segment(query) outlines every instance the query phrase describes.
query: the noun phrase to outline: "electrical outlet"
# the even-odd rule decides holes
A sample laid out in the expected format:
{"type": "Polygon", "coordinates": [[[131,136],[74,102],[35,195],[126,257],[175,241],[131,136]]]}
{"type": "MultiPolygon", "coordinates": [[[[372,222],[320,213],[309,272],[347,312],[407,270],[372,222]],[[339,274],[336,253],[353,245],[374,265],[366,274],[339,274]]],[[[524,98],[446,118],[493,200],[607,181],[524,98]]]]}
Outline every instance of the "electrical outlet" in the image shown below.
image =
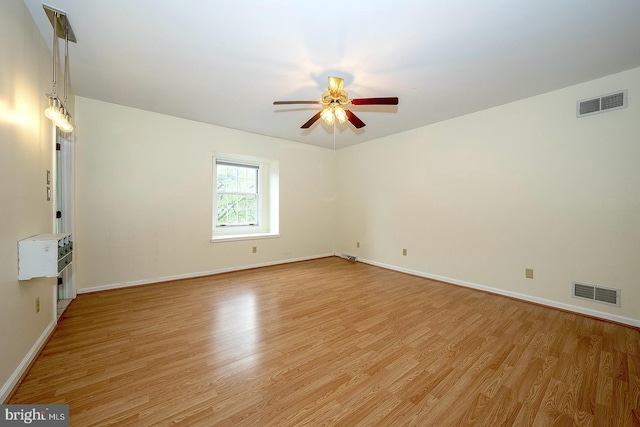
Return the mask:
{"type": "Polygon", "coordinates": [[[36,313],[39,313],[40,309],[40,299],[38,296],[35,301],[35,307],[36,313]]]}
{"type": "Polygon", "coordinates": [[[402,251],[402,255],[405,256],[407,256],[407,249],[403,249],[402,251]]]}
{"type": "Polygon", "coordinates": [[[534,277],[533,269],[529,268],[526,268],[525,271],[525,278],[531,279],[535,278],[534,277]]]}
{"type": "Polygon", "coordinates": [[[252,249],[252,253],[257,253],[257,246],[253,246],[252,249]]]}

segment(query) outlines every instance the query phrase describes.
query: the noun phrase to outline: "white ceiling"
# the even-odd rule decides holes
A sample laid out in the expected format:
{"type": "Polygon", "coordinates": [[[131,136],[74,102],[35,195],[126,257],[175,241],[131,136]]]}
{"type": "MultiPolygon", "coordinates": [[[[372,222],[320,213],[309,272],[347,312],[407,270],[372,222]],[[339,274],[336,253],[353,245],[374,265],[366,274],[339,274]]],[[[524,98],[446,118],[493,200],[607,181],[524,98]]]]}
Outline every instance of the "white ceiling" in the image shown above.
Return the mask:
{"type": "MultiPolygon", "coordinates": [[[[407,1],[374,0],[313,2],[294,0],[245,0],[223,1],[189,0],[47,0],[46,4],[67,14],[78,43],[70,45],[71,83],[76,95],[250,132],[331,148],[335,147],[333,128],[319,121],[308,130],[299,129],[320,107],[312,105],[272,106],[273,100],[319,100],[330,75],[345,78],[345,89],[351,98],[398,96],[400,105],[379,107],[361,106],[351,108],[367,125],[358,131],[348,123],[335,127],[335,145],[340,148],[422,126],[640,66],[640,0],[429,0],[407,1]]],[[[47,43],[51,45],[53,31],[39,0],[24,0],[47,43]]]]}

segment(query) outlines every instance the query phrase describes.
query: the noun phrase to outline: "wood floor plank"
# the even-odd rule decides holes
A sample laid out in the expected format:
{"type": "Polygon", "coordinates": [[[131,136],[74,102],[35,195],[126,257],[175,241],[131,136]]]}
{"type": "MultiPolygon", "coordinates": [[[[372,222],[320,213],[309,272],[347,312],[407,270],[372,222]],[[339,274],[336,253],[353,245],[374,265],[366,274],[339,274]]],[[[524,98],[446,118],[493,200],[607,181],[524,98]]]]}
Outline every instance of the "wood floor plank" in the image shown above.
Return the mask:
{"type": "Polygon", "coordinates": [[[472,426],[551,425],[640,426],[640,330],[633,328],[333,257],[309,261],[82,295],[71,303],[51,338],[8,403],[70,404],[71,425],[163,426],[168,425],[209,426],[387,425],[472,426]]]}

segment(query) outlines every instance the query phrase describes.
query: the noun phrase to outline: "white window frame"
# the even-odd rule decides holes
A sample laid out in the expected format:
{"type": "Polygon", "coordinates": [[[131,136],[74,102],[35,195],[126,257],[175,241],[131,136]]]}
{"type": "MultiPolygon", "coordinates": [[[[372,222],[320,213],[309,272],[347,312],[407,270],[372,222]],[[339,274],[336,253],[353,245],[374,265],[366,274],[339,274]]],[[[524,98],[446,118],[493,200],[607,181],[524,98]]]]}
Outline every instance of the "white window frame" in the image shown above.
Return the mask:
{"type": "Polygon", "coordinates": [[[225,153],[214,153],[213,159],[212,228],[211,242],[219,242],[235,240],[242,240],[279,237],[279,163],[273,160],[225,153]],[[217,165],[218,163],[235,164],[242,166],[256,167],[258,171],[258,217],[256,225],[233,225],[219,226],[217,222],[217,165]]]}
{"type": "MultiPolygon", "coordinates": [[[[216,205],[216,214],[214,217],[215,227],[252,227],[259,230],[261,225],[262,197],[262,186],[261,167],[260,163],[246,162],[230,161],[219,158],[215,159],[215,166],[214,173],[217,181],[218,171],[219,165],[227,166],[250,169],[256,172],[256,188],[255,193],[228,192],[228,194],[236,194],[255,195],[256,199],[256,203],[255,222],[248,224],[235,224],[231,225],[227,224],[220,224],[217,215],[218,208],[216,205]]],[[[215,196],[215,201],[217,202],[219,195],[217,182],[214,188],[215,196]]]]}

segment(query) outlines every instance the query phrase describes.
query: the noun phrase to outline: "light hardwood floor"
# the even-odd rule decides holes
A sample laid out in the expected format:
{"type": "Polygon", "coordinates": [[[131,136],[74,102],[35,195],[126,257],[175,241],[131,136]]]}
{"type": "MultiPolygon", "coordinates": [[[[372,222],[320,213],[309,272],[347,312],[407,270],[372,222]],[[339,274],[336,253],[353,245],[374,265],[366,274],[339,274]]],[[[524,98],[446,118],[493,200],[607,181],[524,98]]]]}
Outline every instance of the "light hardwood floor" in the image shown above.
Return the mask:
{"type": "Polygon", "coordinates": [[[70,404],[71,426],[111,425],[278,426],[312,425],[515,426],[537,425],[640,426],[640,332],[636,329],[333,257],[206,277],[81,295],[69,306],[52,337],[9,403],[70,404]]]}

